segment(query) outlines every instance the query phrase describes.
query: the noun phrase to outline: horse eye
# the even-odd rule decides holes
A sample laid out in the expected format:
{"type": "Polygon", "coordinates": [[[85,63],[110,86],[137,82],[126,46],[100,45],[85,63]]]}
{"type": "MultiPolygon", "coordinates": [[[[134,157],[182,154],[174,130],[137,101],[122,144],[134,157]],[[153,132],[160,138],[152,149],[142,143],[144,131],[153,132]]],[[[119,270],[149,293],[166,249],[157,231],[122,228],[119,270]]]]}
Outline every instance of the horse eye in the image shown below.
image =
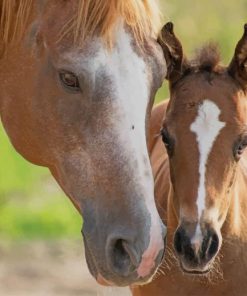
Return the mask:
{"type": "Polygon", "coordinates": [[[76,92],[80,91],[80,86],[79,81],[77,76],[71,72],[61,71],[59,74],[59,76],[60,80],[65,87],[73,91],[77,91],[76,92]]]}
{"type": "Polygon", "coordinates": [[[234,153],[235,159],[238,160],[239,160],[244,151],[247,146],[247,139],[245,139],[243,140],[236,145],[234,151],[235,149],[234,153]]]}
{"type": "Polygon", "coordinates": [[[172,154],[174,141],[173,141],[168,132],[166,129],[162,129],[161,132],[161,134],[162,140],[167,150],[169,156],[173,155],[172,154]]]}
{"type": "Polygon", "coordinates": [[[161,134],[162,140],[165,145],[165,146],[169,146],[169,135],[166,129],[162,129],[164,130],[161,130],[161,134]]]}

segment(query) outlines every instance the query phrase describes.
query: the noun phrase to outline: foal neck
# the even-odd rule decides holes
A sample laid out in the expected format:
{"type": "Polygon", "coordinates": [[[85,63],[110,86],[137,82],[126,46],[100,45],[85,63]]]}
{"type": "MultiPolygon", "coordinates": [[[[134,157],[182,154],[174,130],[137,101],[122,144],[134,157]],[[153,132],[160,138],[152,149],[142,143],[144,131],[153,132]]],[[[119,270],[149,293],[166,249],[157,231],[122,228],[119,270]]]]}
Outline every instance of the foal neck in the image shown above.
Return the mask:
{"type": "Polygon", "coordinates": [[[247,219],[246,215],[247,211],[247,201],[246,197],[247,183],[247,157],[243,157],[240,161],[237,170],[234,184],[230,193],[231,194],[230,199],[231,199],[230,204],[225,222],[222,228],[222,232],[223,236],[241,239],[243,241],[247,241],[247,219]]]}

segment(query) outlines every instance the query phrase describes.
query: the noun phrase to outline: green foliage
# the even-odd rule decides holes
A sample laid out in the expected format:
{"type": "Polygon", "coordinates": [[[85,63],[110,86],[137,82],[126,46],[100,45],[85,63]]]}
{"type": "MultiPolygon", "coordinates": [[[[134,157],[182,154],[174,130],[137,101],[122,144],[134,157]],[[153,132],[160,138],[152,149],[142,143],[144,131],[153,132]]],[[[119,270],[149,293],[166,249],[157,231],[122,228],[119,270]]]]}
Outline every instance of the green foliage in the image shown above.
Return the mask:
{"type": "Polygon", "coordinates": [[[10,142],[8,140],[6,134],[1,125],[0,128],[0,188],[0,197],[18,192],[22,192],[22,194],[29,193],[35,189],[34,182],[47,173],[47,171],[43,168],[32,166],[28,163],[23,160],[20,155],[16,153],[10,142]]]}
{"type": "Polygon", "coordinates": [[[1,126],[0,133],[0,226],[0,238],[23,240],[27,239],[46,238],[44,239],[70,237],[76,238],[80,237],[81,222],[81,218],[69,200],[62,192],[51,178],[47,169],[31,165],[18,154],[14,150],[7,138],[7,137],[1,126]]]}
{"type": "MultiPolygon", "coordinates": [[[[46,169],[31,165],[15,152],[1,127],[0,132],[0,238],[17,239],[50,238],[67,237],[80,237],[81,220],[80,216],[74,208],[69,200],[57,187],[46,169]]],[[[221,49],[224,62],[228,64],[233,54],[234,48],[243,31],[243,25],[247,20],[247,0],[228,1],[224,0],[202,0],[198,1],[190,0],[183,1],[179,0],[160,0],[165,16],[164,23],[171,20],[175,25],[175,29],[176,33],[182,42],[186,55],[191,56],[193,50],[210,40],[218,42],[221,49]]],[[[157,93],[156,102],[168,97],[167,82],[157,93]]]]}
{"type": "Polygon", "coordinates": [[[47,239],[54,238],[62,238],[65,236],[68,238],[76,238],[80,237],[81,219],[79,215],[73,207],[69,200],[65,199],[65,197],[60,195],[54,195],[44,199],[43,200],[42,196],[34,197],[31,199],[26,200],[20,197],[20,200],[11,200],[4,206],[0,210],[1,223],[0,224],[0,233],[1,237],[12,238],[19,240],[43,238],[47,239]]]}

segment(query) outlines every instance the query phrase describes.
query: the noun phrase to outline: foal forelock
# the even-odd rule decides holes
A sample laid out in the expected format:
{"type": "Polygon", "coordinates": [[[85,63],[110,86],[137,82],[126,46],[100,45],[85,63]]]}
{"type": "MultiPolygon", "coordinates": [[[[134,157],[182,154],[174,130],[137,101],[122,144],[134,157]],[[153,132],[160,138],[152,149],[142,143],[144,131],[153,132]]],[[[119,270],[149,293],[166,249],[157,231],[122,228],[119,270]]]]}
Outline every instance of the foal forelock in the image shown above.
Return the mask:
{"type": "Polygon", "coordinates": [[[215,142],[221,131],[225,127],[226,123],[219,120],[219,118],[221,111],[217,105],[212,101],[206,98],[199,107],[197,116],[192,124],[191,123],[190,129],[196,136],[198,146],[199,154],[199,181],[197,197],[198,224],[197,225],[195,236],[197,238],[201,237],[200,220],[205,209],[206,205],[206,177],[207,163],[215,142]]]}

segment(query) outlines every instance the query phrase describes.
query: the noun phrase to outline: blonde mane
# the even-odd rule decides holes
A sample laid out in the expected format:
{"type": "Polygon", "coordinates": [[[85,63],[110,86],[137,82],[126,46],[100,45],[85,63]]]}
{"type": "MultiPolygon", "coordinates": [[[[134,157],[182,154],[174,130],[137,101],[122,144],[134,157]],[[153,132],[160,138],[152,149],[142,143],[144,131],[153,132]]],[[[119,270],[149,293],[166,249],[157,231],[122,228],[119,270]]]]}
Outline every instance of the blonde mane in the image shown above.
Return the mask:
{"type": "Polygon", "coordinates": [[[2,50],[6,49],[7,45],[15,40],[20,40],[24,33],[27,27],[29,18],[32,10],[33,4],[35,0],[1,0],[0,7],[0,55],[2,50]]]}
{"type": "MultiPolygon", "coordinates": [[[[107,44],[111,45],[114,40],[114,28],[118,19],[123,19],[132,31],[137,41],[141,42],[149,36],[156,37],[160,28],[160,12],[157,0],[78,0],[77,14],[67,23],[62,27],[61,36],[64,36],[73,30],[75,42],[82,43],[87,36],[98,34],[103,37],[107,44]]],[[[1,0],[0,7],[0,39],[3,43],[3,48],[14,42],[19,42],[26,31],[30,21],[30,18],[34,5],[38,0],[1,0]]]]}

